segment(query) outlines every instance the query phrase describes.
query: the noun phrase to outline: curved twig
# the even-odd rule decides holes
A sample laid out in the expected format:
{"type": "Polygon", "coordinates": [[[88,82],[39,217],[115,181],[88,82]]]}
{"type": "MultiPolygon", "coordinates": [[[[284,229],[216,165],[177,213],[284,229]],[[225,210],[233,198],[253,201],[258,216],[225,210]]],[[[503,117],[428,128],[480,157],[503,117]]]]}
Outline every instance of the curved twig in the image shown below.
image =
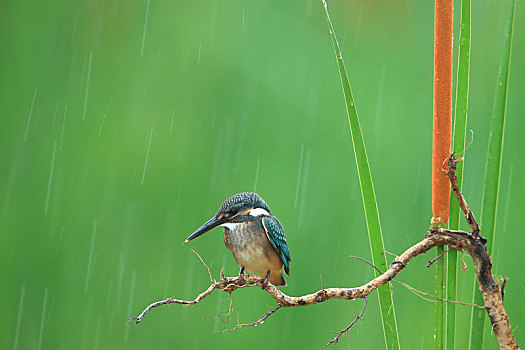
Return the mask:
{"type": "MultiPolygon", "coordinates": [[[[431,232],[427,235],[425,239],[409,248],[392,263],[388,270],[376,278],[361,286],[352,288],[325,288],[313,293],[296,297],[288,295],[269,283],[264,290],[274,298],[279,306],[284,307],[294,307],[310,305],[320,303],[332,299],[344,299],[349,300],[363,298],[368,295],[380,286],[389,282],[401,271],[407,266],[411,259],[418,255],[425,253],[432,248],[441,245],[449,245],[457,249],[461,249],[469,251],[474,251],[477,240],[468,233],[463,231],[457,231],[435,228],[431,228],[431,232]]],[[[222,277],[220,281],[212,283],[207,290],[200,294],[193,300],[182,300],[171,298],[153,303],[146,308],[138,317],[134,318],[136,324],[138,324],[146,313],[153,308],[161,305],[174,303],[185,305],[194,305],[213,292],[215,288],[230,293],[239,288],[253,287],[261,284],[263,278],[259,276],[250,274],[246,274],[244,280],[244,284],[241,286],[237,284],[237,277],[222,277]]]]}
{"type": "MultiPolygon", "coordinates": [[[[269,283],[263,289],[274,298],[278,306],[264,314],[256,321],[250,324],[239,325],[235,329],[262,323],[268,317],[282,307],[295,307],[316,304],[332,299],[342,299],[351,300],[366,297],[379,287],[393,280],[397,274],[403,270],[414,257],[427,252],[434,247],[447,245],[454,249],[466,251],[473,259],[478,284],[482,293],[485,306],[489,316],[495,336],[501,349],[518,349],[506,311],[502,303],[503,293],[493,275],[491,259],[485,246],[486,240],[479,235],[479,227],[459,190],[454,188],[458,181],[455,175],[455,165],[460,160],[452,155],[448,161],[449,169],[448,173],[452,186],[467,219],[473,230],[472,234],[458,230],[451,230],[435,227],[431,227],[424,239],[409,248],[392,262],[389,269],[374,279],[361,286],[352,288],[323,288],[313,293],[296,297],[287,295],[269,283]]],[[[263,278],[255,275],[245,275],[243,286],[237,284],[237,277],[221,277],[220,281],[213,281],[210,286],[193,300],[188,301],[171,298],[153,303],[146,307],[138,317],[128,319],[130,321],[135,320],[135,324],[139,323],[148,311],[161,305],[170,304],[194,305],[210,294],[216,289],[231,293],[240,288],[261,286],[263,278]]]]}
{"type": "Polygon", "coordinates": [[[322,349],[323,349],[330,345],[334,343],[337,343],[342,335],[346,334],[355,323],[360,319],[361,319],[367,306],[367,298],[365,295],[364,299],[365,301],[362,309],[359,315],[357,315],[353,321],[346,327],[344,329],[337,333],[337,335],[333,338],[326,344],[324,345],[322,349]]]}
{"type": "Polygon", "coordinates": [[[457,163],[463,160],[463,157],[457,157],[452,153],[446,160],[449,169],[448,171],[444,171],[448,177],[451,184],[452,190],[458,200],[459,205],[463,212],[465,218],[472,230],[472,234],[475,236],[479,236],[480,232],[479,226],[471,210],[463,196],[460,191],[457,177],[456,168],[457,163]]]}
{"type": "MultiPolygon", "coordinates": [[[[274,298],[278,305],[270,314],[276,311],[281,307],[295,307],[316,304],[332,299],[342,299],[351,300],[365,297],[382,285],[388,283],[401,271],[407,266],[411,259],[430,250],[434,247],[442,245],[449,245],[455,249],[467,251],[473,258],[478,282],[484,296],[484,301],[497,338],[501,336],[508,345],[516,344],[512,334],[507,314],[501,302],[501,291],[491,272],[492,265],[482,237],[476,237],[466,232],[462,231],[431,227],[428,235],[421,241],[409,248],[392,263],[388,270],[376,278],[361,286],[352,288],[325,288],[313,293],[296,297],[288,295],[269,283],[264,290],[274,298]]],[[[240,288],[259,286],[264,278],[254,275],[245,275],[243,286],[237,285],[237,277],[224,277],[219,281],[213,283],[193,300],[182,300],[170,298],[153,303],[146,307],[140,315],[129,320],[135,320],[135,324],[140,323],[145,314],[152,309],[161,305],[170,304],[194,305],[217,289],[230,293],[240,288]]]]}
{"type": "Polygon", "coordinates": [[[227,329],[217,332],[219,333],[230,332],[244,327],[251,326],[256,326],[260,324],[263,324],[266,319],[271,315],[277,311],[277,310],[282,307],[279,305],[262,315],[258,320],[251,323],[243,324],[239,324],[233,328],[231,329],[227,329]]]}

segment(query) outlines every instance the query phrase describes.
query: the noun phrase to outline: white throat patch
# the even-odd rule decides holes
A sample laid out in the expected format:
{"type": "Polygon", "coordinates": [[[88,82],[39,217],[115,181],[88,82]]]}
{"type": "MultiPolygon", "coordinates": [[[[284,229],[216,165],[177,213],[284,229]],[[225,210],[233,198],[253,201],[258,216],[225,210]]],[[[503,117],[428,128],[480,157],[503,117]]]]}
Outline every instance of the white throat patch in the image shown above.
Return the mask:
{"type": "Polygon", "coordinates": [[[224,223],[219,226],[223,226],[229,228],[227,229],[233,230],[239,225],[241,224],[239,223],[232,223],[226,222],[228,223],[224,223]]]}
{"type": "Polygon", "coordinates": [[[250,210],[249,215],[256,217],[257,216],[270,216],[270,215],[265,209],[261,208],[255,208],[250,210]]]}

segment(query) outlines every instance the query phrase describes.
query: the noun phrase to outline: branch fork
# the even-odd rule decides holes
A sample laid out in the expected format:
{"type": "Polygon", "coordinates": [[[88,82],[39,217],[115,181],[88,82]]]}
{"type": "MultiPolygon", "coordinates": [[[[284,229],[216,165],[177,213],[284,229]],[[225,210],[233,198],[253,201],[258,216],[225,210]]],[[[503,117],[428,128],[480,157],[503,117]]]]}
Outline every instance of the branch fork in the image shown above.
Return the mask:
{"type": "MultiPolygon", "coordinates": [[[[451,154],[447,161],[449,169],[446,173],[466,219],[472,229],[471,233],[459,230],[450,230],[432,226],[424,239],[409,248],[394,260],[388,269],[377,277],[359,287],[347,288],[324,288],[310,294],[295,297],[287,295],[270,283],[263,289],[276,301],[277,306],[264,314],[256,321],[251,323],[238,325],[230,331],[248,326],[255,326],[262,323],[271,315],[283,307],[298,307],[321,303],[331,299],[337,299],[352,300],[361,298],[365,299],[365,305],[361,312],[352,323],[325,345],[329,345],[338,341],[340,336],[344,334],[361,318],[366,307],[366,299],[368,295],[379,287],[393,280],[408,264],[414,257],[427,252],[434,247],[447,245],[454,249],[466,251],[473,258],[478,284],[483,295],[484,302],[494,331],[495,336],[501,349],[518,349],[510,324],[507,313],[502,303],[504,292],[492,274],[492,263],[488,252],[485,247],[486,239],[480,236],[479,226],[457,186],[456,164],[463,159],[451,154]]],[[[149,305],[136,317],[128,319],[138,325],[148,311],[156,307],[168,304],[195,305],[217,289],[231,294],[240,288],[247,288],[261,285],[264,278],[251,274],[244,274],[244,284],[239,286],[237,277],[229,277],[221,276],[219,281],[212,280],[210,272],[211,285],[193,300],[182,300],[171,298],[155,302],[149,305]]],[[[448,301],[467,305],[476,306],[455,301],[448,301]]],[[[209,269],[199,255],[203,264],[209,269]]]]}

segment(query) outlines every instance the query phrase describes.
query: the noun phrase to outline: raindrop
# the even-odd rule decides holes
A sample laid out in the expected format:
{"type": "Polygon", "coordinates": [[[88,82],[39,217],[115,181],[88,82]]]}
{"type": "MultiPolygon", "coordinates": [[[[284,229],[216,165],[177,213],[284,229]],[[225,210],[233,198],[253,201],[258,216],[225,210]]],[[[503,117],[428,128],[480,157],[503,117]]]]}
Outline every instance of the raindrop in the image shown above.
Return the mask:
{"type": "MultiPolygon", "coordinates": [[[[136,268],[133,272],[132,277],[132,279],[130,291],[130,297],[128,306],[128,310],[127,314],[130,315],[132,310],[134,293],[136,277],[136,268]]],[[[126,327],[125,336],[125,341],[129,340],[128,339],[129,331],[130,327],[126,327]]]]}
{"type": "Polygon", "coordinates": [[[150,0],[147,1],[147,6],[145,20],[143,34],[141,52],[141,57],[143,57],[145,40],[147,28],[148,20],[149,8],[150,4],[150,0]]]}
{"type": "Polygon", "coordinates": [[[28,132],[30,126],[31,120],[32,115],[36,97],[37,92],[37,88],[35,88],[33,96],[29,114],[24,138],[24,142],[25,142],[27,138],[28,132]]]}
{"type": "Polygon", "coordinates": [[[48,294],[48,290],[46,287],[44,295],[43,309],[42,313],[40,330],[38,346],[38,350],[40,350],[42,345],[43,333],[44,329],[45,317],[47,301],[48,294]]]}
{"type": "Polygon", "coordinates": [[[112,275],[108,289],[108,292],[106,302],[106,306],[109,306],[111,293],[113,285],[114,278],[112,275]]]}
{"type": "Polygon", "coordinates": [[[18,347],[18,343],[20,327],[22,315],[23,306],[24,302],[25,290],[25,285],[23,285],[22,288],[20,301],[18,313],[16,330],[15,335],[14,345],[13,349],[16,350],[18,347]]]}
{"type": "Polygon", "coordinates": [[[62,129],[61,135],[60,144],[59,150],[62,150],[62,146],[64,133],[65,125],[67,110],[67,105],[65,105],[64,112],[63,124],[62,129]]]}
{"type": "Polygon", "coordinates": [[[103,118],[99,129],[98,136],[102,135],[101,134],[104,123],[106,117],[106,113],[104,113],[103,116],[103,118]]]}
{"type": "Polygon", "coordinates": [[[303,160],[304,148],[304,144],[302,144],[301,147],[300,157],[299,164],[297,179],[296,186],[296,192],[294,204],[294,209],[297,209],[298,195],[299,193],[300,177],[302,169],[303,160]]]}
{"type": "Polygon", "coordinates": [[[259,156],[257,163],[256,173],[255,177],[254,192],[256,192],[258,179],[260,165],[260,161],[261,159],[259,156]]]}
{"type": "Polygon", "coordinates": [[[146,171],[149,155],[151,144],[152,136],[154,128],[152,127],[150,131],[150,133],[147,150],[146,153],[145,161],[143,171],[141,182],[141,185],[143,185],[146,171]]]}
{"type": "Polygon", "coordinates": [[[77,9],[74,22],[72,33],[71,42],[72,44],[74,41],[74,40],[76,32],[77,25],[79,13],[79,9],[77,9]]]}
{"type": "Polygon", "coordinates": [[[52,157],[50,170],[50,174],[49,176],[47,193],[45,205],[45,209],[44,213],[47,217],[49,201],[53,175],[55,159],[56,149],[57,143],[55,139],[54,143],[52,157]]]}
{"type": "Polygon", "coordinates": [[[198,64],[200,64],[201,53],[202,43],[199,43],[198,58],[198,64]]]}
{"type": "Polygon", "coordinates": [[[221,306],[223,302],[223,299],[222,294],[221,292],[221,296],[217,298],[216,311],[216,317],[214,327],[214,332],[218,332],[217,331],[219,327],[219,322],[217,321],[221,320],[222,315],[221,314],[221,306]]]}
{"type": "Polygon", "coordinates": [[[306,154],[305,163],[302,179],[303,179],[302,184],[301,202],[299,206],[298,225],[298,237],[300,233],[300,228],[302,227],[304,211],[305,208],[306,190],[308,186],[308,177],[310,162],[311,150],[307,150],[306,154]]]}
{"type": "Polygon", "coordinates": [[[90,53],[88,67],[87,77],[86,84],[86,89],[84,102],[84,106],[83,111],[82,120],[85,120],[86,114],[87,105],[89,86],[91,70],[92,59],[93,53],[91,50],[90,53]]]}
{"type": "Polygon", "coordinates": [[[87,294],[89,285],[89,278],[91,274],[91,270],[93,261],[93,255],[95,239],[96,235],[97,223],[97,218],[96,220],[95,218],[92,232],[92,236],[90,252],[89,256],[87,272],[84,293],[87,294]]]}
{"type": "Polygon", "coordinates": [[[175,110],[173,110],[172,115],[170,130],[170,135],[172,134],[174,122],[175,112],[175,110]]]}

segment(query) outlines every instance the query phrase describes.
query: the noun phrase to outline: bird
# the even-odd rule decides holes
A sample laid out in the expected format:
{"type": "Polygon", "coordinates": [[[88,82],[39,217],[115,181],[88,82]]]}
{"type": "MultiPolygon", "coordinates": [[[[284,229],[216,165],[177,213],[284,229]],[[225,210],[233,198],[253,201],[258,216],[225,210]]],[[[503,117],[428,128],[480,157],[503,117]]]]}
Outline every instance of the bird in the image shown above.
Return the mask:
{"type": "Polygon", "coordinates": [[[236,284],[243,285],[244,281],[244,270],[258,273],[265,277],[261,284],[262,290],[267,287],[268,282],[275,286],[286,286],[287,282],[282,273],[282,269],[284,265],[284,271],[289,277],[289,269],[291,258],[283,228],[280,222],[272,213],[268,205],[256,192],[242,192],[227,198],[220,206],[216,214],[191,234],[185,241],[186,243],[219,226],[224,227],[224,241],[227,248],[232,251],[234,257],[240,268],[236,284]]]}

